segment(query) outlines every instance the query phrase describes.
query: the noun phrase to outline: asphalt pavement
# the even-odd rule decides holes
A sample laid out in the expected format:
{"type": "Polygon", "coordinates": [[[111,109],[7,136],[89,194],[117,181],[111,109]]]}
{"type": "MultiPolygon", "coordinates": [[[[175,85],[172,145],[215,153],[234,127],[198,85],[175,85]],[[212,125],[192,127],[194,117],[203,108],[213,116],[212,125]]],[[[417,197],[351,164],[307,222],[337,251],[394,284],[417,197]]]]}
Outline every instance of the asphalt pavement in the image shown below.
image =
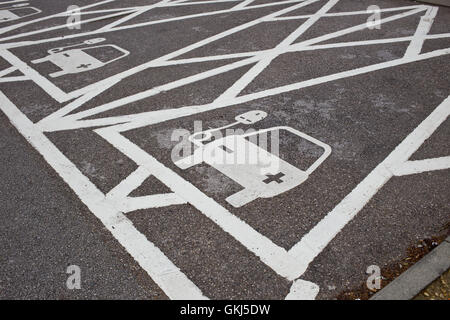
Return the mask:
{"type": "Polygon", "coordinates": [[[0,190],[0,299],[162,299],[175,298],[246,299],[284,299],[289,295],[333,300],[342,293],[359,287],[368,280],[367,268],[373,264],[382,268],[405,259],[412,244],[447,233],[450,220],[450,119],[450,9],[406,0],[174,1],[124,0],[120,1],[32,0],[25,7],[35,13],[20,18],[17,7],[7,9],[14,20],[0,23],[0,141],[1,151],[0,190]],[[193,151],[218,142],[232,123],[240,132],[257,132],[260,144],[265,136],[275,136],[283,169],[264,175],[254,174],[255,164],[223,166],[204,160],[182,167],[173,159],[180,142],[178,132],[191,133],[217,128],[215,137],[189,148],[193,151]],[[68,28],[64,11],[71,5],[81,6],[80,28],[68,28]],[[80,266],[81,289],[69,290],[66,285],[69,265],[80,266]],[[256,110],[264,116],[249,124],[235,118],[256,110]],[[298,279],[313,284],[314,290],[293,290],[298,279]],[[367,22],[380,18],[381,25],[369,28],[367,22]],[[293,183],[285,191],[283,183],[293,183]]]}

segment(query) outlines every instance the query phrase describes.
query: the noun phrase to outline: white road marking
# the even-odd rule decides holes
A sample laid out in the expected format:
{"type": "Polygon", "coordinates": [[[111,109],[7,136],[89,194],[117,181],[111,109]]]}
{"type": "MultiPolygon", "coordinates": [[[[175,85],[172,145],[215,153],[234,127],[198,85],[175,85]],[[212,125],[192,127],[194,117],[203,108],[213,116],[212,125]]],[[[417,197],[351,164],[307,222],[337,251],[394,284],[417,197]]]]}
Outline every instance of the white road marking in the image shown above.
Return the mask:
{"type": "Polygon", "coordinates": [[[435,18],[438,11],[438,7],[430,7],[426,12],[424,16],[422,16],[417,29],[414,35],[414,37],[406,51],[405,56],[407,57],[416,55],[420,54],[426,36],[430,30],[435,18]]]}
{"type": "Polygon", "coordinates": [[[175,205],[187,204],[189,202],[174,193],[168,193],[166,194],[157,194],[145,196],[137,197],[126,197],[122,199],[114,199],[116,208],[120,210],[121,212],[126,213],[145,209],[165,207],[175,205]]]}
{"type": "Polygon", "coordinates": [[[17,67],[12,66],[10,67],[9,67],[1,71],[0,72],[0,78],[5,76],[19,69],[15,68],[17,67]]]}
{"type": "Polygon", "coordinates": [[[286,296],[285,300],[314,300],[319,292],[319,287],[315,284],[311,282],[299,279],[294,281],[290,289],[290,293],[286,296]]]}
{"type": "MultiPolygon", "coordinates": [[[[364,15],[369,15],[372,13],[368,13],[366,9],[362,11],[337,12],[327,13],[322,16],[327,17],[339,17],[343,16],[364,15]]],[[[410,6],[406,6],[390,8],[380,8],[380,13],[399,11],[403,11],[412,9],[423,8],[423,5],[414,5],[410,6]]],[[[270,20],[276,21],[291,20],[303,19],[306,19],[312,16],[314,14],[308,14],[306,15],[291,16],[277,17],[270,20]]]]}
{"type": "Polygon", "coordinates": [[[0,5],[7,4],[11,4],[21,2],[25,2],[29,0],[11,0],[13,1],[8,1],[0,2],[0,5]]]}
{"type": "Polygon", "coordinates": [[[17,76],[15,77],[4,77],[0,78],[0,83],[11,82],[25,81],[30,80],[28,77],[24,76],[17,76]]]}
{"type": "Polygon", "coordinates": [[[243,8],[247,6],[253,2],[255,1],[253,0],[246,0],[239,3],[239,4],[232,8],[238,9],[239,8],[243,8]]]}
{"type": "Polygon", "coordinates": [[[430,159],[418,160],[410,161],[406,161],[392,168],[393,174],[396,176],[401,176],[415,174],[432,171],[448,169],[450,168],[450,156],[445,156],[447,157],[442,157],[430,159]]]}

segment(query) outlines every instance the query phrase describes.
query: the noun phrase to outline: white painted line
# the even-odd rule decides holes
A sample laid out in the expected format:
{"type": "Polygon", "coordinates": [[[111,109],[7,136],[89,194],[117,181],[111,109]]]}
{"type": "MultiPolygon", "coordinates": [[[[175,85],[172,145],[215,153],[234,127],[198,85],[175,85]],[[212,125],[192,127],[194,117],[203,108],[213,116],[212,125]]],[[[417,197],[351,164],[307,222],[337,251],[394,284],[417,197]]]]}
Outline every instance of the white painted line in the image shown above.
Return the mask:
{"type": "Polygon", "coordinates": [[[16,77],[4,77],[0,78],[0,83],[13,82],[32,80],[26,76],[18,76],[16,77]]]}
{"type": "Polygon", "coordinates": [[[255,1],[253,0],[247,0],[243,1],[234,7],[233,7],[234,9],[243,8],[247,6],[253,2],[255,1]]]}
{"type": "Polygon", "coordinates": [[[11,0],[13,1],[8,1],[0,2],[0,5],[7,4],[11,4],[21,2],[25,2],[29,0],[11,0]]]}
{"type": "Polygon", "coordinates": [[[447,157],[442,157],[430,159],[407,161],[398,165],[398,166],[392,168],[393,174],[396,176],[401,176],[415,174],[432,171],[448,169],[450,168],[450,156],[445,156],[447,157]]]}
{"type": "Polygon", "coordinates": [[[185,0],[181,1],[177,1],[171,2],[164,6],[169,7],[185,6],[196,5],[208,4],[217,3],[237,2],[242,1],[240,0],[213,0],[201,1],[197,1],[185,2],[188,0],[185,0]]]}
{"type": "MultiPolygon", "coordinates": [[[[368,13],[365,9],[364,11],[360,11],[340,12],[327,13],[323,16],[326,17],[338,17],[343,16],[364,15],[368,15],[371,13],[368,13]]],[[[381,8],[380,11],[381,13],[386,12],[400,11],[407,10],[411,9],[424,8],[424,5],[412,5],[414,6],[409,6],[390,8],[381,8]]],[[[308,15],[288,16],[282,17],[278,17],[271,19],[274,21],[295,20],[300,19],[306,19],[312,16],[312,14],[306,14],[308,15]]]]}
{"type": "Polygon", "coordinates": [[[174,193],[169,193],[165,194],[158,194],[139,197],[127,197],[123,199],[115,199],[115,204],[121,212],[126,213],[134,211],[139,210],[164,207],[175,205],[187,204],[188,202],[174,193]]]}
{"type": "Polygon", "coordinates": [[[422,16],[418,26],[411,42],[405,54],[406,57],[417,55],[421,53],[422,47],[426,36],[431,28],[435,18],[438,11],[438,7],[430,7],[426,12],[424,16],[422,16]]]}
{"type": "Polygon", "coordinates": [[[290,293],[286,296],[285,300],[315,300],[316,297],[319,292],[319,287],[315,284],[311,282],[299,279],[294,281],[290,289],[290,293]]]}
{"type": "Polygon", "coordinates": [[[12,67],[9,67],[1,71],[0,72],[0,78],[5,76],[6,75],[7,75],[17,70],[18,70],[18,68],[14,66],[10,66],[12,67]]]}

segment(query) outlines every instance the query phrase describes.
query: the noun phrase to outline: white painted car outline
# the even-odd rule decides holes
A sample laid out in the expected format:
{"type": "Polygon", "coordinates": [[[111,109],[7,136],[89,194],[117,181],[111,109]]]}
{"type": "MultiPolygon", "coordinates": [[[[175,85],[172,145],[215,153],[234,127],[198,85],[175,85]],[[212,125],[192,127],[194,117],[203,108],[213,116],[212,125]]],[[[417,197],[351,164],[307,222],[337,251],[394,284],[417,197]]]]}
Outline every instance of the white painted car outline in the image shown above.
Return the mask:
{"type": "Polygon", "coordinates": [[[287,126],[279,126],[240,135],[229,135],[200,146],[191,155],[174,162],[176,166],[184,170],[201,163],[206,163],[242,186],[242,190],[226,198],[227,202],[236,208],[241,207],[259,198],[271,198],[290,190],[305,182],[309,177],[328,157],[331,153],[331,147],[324,143],[302,132],[287,126]],[[246,138],[256,135],[264,134],[276,130],[285,130],[306,140],[322,148],[324,153],[307,169],[302,170],[292,165],[250,141],[246,138]],[[243,151],[246,155],[248,150],[248,154],[253,154],[255,159],[259,160],[255,163],[239,163],[240,155],[243,151]],[[267,161],[260,161],[262,159],[267,161]]]}
{"type": "Polygon", "coordinates": [[[41,13],[43,11],[39,9],[31,6],[27,7],[19,5],[14,6],[1,8],[0,9],[0,23],[8,22],[13,21],[30,16],[41,13]],[[20,11],[24,9],[33,9],[31,10],[35,11],[25,15],[21,15],[15,14],[19,11],[20,11]]]}
{"type": "Polygon", "coordinates": [[[34,64],[39,64],[45,62],[51,62],[62,70],[49,74],[50,77],[54,78],[70,74],[76,74],[97,69],[111,63],[123,58],[129,55],[129,51],[112,44],[108,44],[106,45],[102,45],[78,48],[74,49],[62,50],[59,48],[50,49],[47,56],[42,58],[31,61],[34,64]],[[106,47],[113,48],[123,54],[106,62],[102,62],[84,51],[99,48],[104,48],[106,47]]]}

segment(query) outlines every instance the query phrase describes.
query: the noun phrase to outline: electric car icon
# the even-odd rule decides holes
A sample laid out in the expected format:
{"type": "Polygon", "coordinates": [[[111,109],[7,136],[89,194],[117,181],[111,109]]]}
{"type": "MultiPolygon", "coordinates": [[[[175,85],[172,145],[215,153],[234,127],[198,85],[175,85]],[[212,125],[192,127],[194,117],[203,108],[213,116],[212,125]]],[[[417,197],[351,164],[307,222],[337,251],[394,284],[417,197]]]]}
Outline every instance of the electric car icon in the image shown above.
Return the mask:
{"type": "MultiPolygon", "coordinates": [[[[243,134],[226,136],[205,144],[197,144],[198,148],[191,155],[176,161],[175,165],[182,169],[186,169],[201,163],[206,163],[242,186],[242,190],[226,198],[227,202],[235,207],[241,207],[259,198],[269,198],[274,197],[294,188],[305,182],[308,178],[326,159],[331,153],[330,146],[306,134],[287,126],[279,126],[243,134]],[[277,131],[285,131],[304,139],[320,147],[324,152],[305,170],[301,170],[268,151],[255,143],[257,136],[265,135],[277,131]]],[[[193,139],[200,133],[192,135],[193,139]]],[[[244,119],[241,123],[245,123],[244,119]]]]}
{"type": "Polygon", "coordinates": [[[38,59],[32,61],[33,64],[39,64],[45,62],[51,62],[62,70],[49,74],[50,77],[54,78],[69,74],[75,74],[100,68],[108,64],[123,58],[129,54],[129,52],[115,45],[104,45],[90,46],[79,48],[72,48],[82,45],[90,45],[105,41],[104,37],[85,41],[82,43],[59,48],[55,48],[48,51],[48,56],[38,59]]]}
{"type": "Polygon", "coordinates": [[[19,4],[9,7],[0,8],[0,23],[5,22],[17,20],[26,17],[40,13],[42,11],[34,7],[27,7],[28,4],[19,4]]]}

